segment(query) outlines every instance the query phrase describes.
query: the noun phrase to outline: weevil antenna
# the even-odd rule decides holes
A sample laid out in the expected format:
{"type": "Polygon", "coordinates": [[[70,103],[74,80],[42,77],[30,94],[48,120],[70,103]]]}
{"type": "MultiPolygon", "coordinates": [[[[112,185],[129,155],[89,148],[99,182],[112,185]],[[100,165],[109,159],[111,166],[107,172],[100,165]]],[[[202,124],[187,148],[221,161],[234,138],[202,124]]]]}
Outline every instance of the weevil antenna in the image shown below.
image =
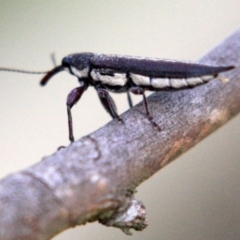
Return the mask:
{"type": "Polygon", "coordinates": [[[57,65],[56,57],[55,53],[51,53],[50,58],[51,56],[51,60],[52,62],[54,67],[58,66],[57,65]]]}
{"type": "Polygon", "coordinates": [[[46,74],[49,72],[47,71],[31,71],[18,69],[6,68],[0,68],[0,71],[13,72],[28,74],[46,74]]]}

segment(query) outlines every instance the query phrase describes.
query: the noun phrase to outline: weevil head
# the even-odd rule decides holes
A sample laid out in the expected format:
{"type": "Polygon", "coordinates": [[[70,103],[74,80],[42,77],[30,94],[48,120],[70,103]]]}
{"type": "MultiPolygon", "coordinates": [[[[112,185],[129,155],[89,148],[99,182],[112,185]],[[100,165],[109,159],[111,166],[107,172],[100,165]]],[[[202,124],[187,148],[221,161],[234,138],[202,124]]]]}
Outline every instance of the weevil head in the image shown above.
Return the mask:
{"type": "Polygon", "coordinates": [[[89,71],[90,67],[90,58],[95,55],[92,53],[81,53],[79,54],[73,54],[63,58],[62,60],[62,64],[61,65],[56,67],[47,73],[40,82],[40,85],[45,86],[49,80],[56,74],[64,70],[75,76],[79,78],[87,78],[88,76],[89,71]]]}
{"type": "Polygon", "coordinates": [[[89,73],[90,65],[90,59],[95,55],[92,53],[82,53],[78,54],[73,54],[66,57],[62,59],[62,65],[63,69],[67,71],[71,74],[74,75],[79,78],[87,78],[89,73]]]}

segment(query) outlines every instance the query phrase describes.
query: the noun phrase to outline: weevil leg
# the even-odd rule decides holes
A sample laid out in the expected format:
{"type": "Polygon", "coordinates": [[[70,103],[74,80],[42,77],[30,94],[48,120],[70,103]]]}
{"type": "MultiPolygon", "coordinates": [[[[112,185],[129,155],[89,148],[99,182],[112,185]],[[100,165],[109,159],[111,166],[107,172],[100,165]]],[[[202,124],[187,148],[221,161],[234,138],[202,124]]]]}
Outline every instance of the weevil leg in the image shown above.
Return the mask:
{"type": "Polygon", "coordinates": [[[98,94],[100,100],[102,104],[106,111],[110,114],[112,118],[116,118],[119,122],[123,122],[123,121],[117,113],[116,105],[115,104],[109,93],[108,94],[107,90],[101,87],[96,86],[95,88],[98,94]]]}
{"type": "Polygon", "coordinates": [[[130,89],[130,93],[131,92],[134,94],[138,95],[142,95],[143,97],[144,104],[146,112],[146,114],[149,118],[150,114],[148,108],[148,106],[145,94],[144,89],[140,87],[131,87],[130,89]]]}
{"type": "Polygon", "coordinates": [[[127,98],[129,105],[130,109],[131,108],[133,107],[133,105],[130,93],[129,92],[128,90],[127,92],[127,98]]]}
{"type": "Polygon", "coordinates": [[[147,100],[145,94],[144,89],[140,87],[132,87],[128,90],[134,94],[138,95],[142,95],[143,96],[143,100],[146,112],[147,117],[148,119],[154,127],[155,128],[159,130],[160,131],[161,129],[160,128],[154,120],[152,116],[150,115],[148,107],[147,100]]]}
{"type": "Polygon", "coordinates": [[[83,93],[86,89],[86,87],[87,86],[83,85],[82,86],[75,88],[68,94],[67,99],[67,110],[68,120],[69,136],[69,140],[72,142],[74,142],[73,130],[73,126],[72,119],[71,109],[73,106],[73,105],[77,103],[81,97],[83,93]]]}

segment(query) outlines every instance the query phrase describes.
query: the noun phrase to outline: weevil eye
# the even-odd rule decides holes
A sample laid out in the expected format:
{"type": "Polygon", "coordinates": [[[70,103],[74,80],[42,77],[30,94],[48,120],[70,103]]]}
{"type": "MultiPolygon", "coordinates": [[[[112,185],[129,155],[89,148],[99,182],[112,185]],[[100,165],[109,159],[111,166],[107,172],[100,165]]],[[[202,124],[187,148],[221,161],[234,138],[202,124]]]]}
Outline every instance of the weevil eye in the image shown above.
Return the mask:
{"type": "Polygon", "coordinates": [[[72,62],[70,58],[68,57],[66,57],[62,59],[62,66],[64,70],[72,74],[73,74],[71,70],[71,66],[72,62]]]}

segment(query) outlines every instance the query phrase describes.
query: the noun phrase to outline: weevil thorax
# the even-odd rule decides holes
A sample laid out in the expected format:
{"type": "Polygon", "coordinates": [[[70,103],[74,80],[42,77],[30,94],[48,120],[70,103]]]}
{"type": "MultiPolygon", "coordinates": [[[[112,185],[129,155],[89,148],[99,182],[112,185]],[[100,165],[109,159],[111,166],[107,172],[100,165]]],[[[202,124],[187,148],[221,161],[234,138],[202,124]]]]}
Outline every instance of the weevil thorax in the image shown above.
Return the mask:
{"type": "Polygon", "coordinates": [[[83,78],[87,78],[89,73],[90,67],[90,59],[95,55],[92,53],[80,53],[78,54],[73,54],[63,58],[62,61],[62,65],[63,69],[67,71],[71,74],[79,78],[79,79],[83,78]]]}

